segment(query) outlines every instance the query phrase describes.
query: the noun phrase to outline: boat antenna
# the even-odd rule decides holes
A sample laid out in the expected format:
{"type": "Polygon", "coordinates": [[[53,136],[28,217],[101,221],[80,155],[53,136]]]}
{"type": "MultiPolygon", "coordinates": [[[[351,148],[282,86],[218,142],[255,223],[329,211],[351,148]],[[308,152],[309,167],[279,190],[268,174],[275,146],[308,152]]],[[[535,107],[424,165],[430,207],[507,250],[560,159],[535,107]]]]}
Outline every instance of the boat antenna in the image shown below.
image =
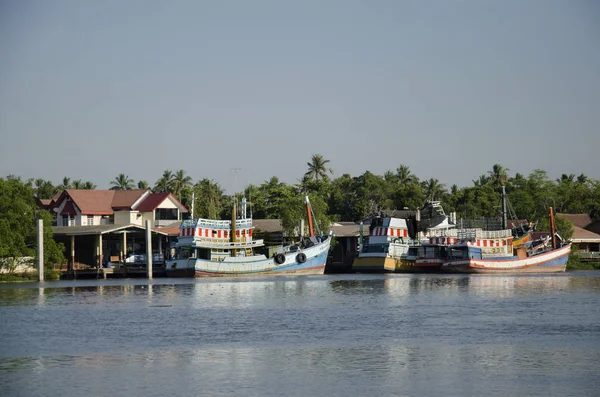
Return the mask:
{"type": "Polygon", "coordinates": [[[194,207],[195,195],[195,191],[192,191],[191,209],[191,219],[194,219],[194,207]]]}
{"type": "Polygon", "coordinates": [[[503,230],[507,228],[507,208],[506,203],[507,199],[506,198],[505,186],[501,186],[502,192],[502,228],[503,230]]]}

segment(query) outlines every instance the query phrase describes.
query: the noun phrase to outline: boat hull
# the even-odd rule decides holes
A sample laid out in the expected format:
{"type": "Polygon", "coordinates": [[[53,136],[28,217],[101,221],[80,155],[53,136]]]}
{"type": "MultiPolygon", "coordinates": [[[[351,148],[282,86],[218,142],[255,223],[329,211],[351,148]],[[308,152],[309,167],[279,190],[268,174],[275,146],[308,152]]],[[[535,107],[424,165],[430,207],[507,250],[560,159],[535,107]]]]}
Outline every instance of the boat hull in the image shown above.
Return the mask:
{"type": "Polygon", "coordinates": [[[359,257],[354,259],[352,266],[352,271],[360,273],[401,273],[422,272],[414,266],[415,262],[412,260],[402,258],[384,257],[359,257]]]}
{"type": "Polygon", "coordinates": [[[496,274],[527,273],[556,273],[565,271],[571,247],[570,244],[566,246],[530,257],[520,259],[518,258],[505,260],[503,259],[478,259],[452,260],[445,262],[441,268],[443,272],[458,273],[473,273],[496,274]]]}
{"type": "Polygon", "coordinates": [[[285,261],[280,264],[276,263],[274,258],[267,258],[263,256],[249,257],[237,257],[226,260],[220,262],[201,259],[191,260],[194,264],[194,277],[201,277],[259,276],[290,275],[320,275],[324,274],[326,262],[330,244],[330,237],[324,241],[301,251],[307,259],[303,262],[299,261],[299,256],[300,252],[290,252],[285,254],[285,261]]]}

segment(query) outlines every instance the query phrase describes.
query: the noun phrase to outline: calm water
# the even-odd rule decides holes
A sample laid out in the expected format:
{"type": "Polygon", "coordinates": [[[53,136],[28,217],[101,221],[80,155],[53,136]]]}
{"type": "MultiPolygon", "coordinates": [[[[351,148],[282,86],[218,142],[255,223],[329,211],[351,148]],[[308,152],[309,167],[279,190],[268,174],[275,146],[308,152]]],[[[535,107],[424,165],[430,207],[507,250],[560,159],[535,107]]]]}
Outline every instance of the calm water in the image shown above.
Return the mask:
{"type": "Polygon", "coordinates": [[[547,276],[340,275],[258,279],[181,279],[70,281],[39,284],[0,285],[0,393],[4,396],[53,396],[142,395],[146,396],[189,395],[224,396],[455,396],[510,395],[599,396],[600,390],[600,272],[578,272],[547,276]]]}

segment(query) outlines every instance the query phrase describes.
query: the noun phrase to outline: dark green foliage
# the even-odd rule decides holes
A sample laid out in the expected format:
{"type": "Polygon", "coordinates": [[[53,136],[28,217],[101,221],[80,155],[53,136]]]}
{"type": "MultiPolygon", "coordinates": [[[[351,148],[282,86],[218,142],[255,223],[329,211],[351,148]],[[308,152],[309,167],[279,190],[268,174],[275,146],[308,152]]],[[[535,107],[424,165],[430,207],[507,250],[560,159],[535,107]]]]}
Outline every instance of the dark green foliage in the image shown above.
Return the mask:
{"type": "Polygon", "coordinates": [[[36,256],[37,236],[37,219],[44,219],[44,265],[46,269],[52,269],[55,263],[64,263],[63,251],[64,247],[53,240],[51,227],[52,215],[44,210],[39,210],[34,198],[34,190],[30,183],[26,183],[17,178],[9,176],[5,179],[0,178],[0,261],[5,263],[10,258],[36,256]]]}

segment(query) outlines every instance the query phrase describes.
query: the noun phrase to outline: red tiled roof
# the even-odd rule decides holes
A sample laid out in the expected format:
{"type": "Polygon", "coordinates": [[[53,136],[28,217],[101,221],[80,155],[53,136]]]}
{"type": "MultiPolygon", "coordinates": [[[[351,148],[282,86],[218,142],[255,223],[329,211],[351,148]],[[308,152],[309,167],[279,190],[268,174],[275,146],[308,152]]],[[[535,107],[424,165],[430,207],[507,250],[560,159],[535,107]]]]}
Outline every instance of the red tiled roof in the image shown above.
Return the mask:
{"type": "Polygon", "coordinates": [[[555,216],[566,219],[572,222],[574,226],[581,227],[579,228],[584,228],[590,224],[592,223],[590,216],[587,214],[573,214],[559,213],[555,216]]]}
{"type": "Polygon", "coordinates": [[[111,205],[115,192],[112,190],[75,190],[70,189],[65,190],[80,210],[83,215],[110,215],[114,213],[111,205]]]}
{"type": "Polygon", "coordinates": [[[138,189],[134,190],[115,190],[113,199],[111,205],[113,209],[131,209],[132,205],[149,189],[138,189]]]}
{"type": "Polygon", "coordinates": [[[140,212],[147,212],[154,211],[163,202],[170,197],[171,197],[176,204],[180,206],[182,212],[187,212],[187,210],[179,201],[175,196],[170,193],[151,193],[134,209],[140,212]]]}
{"type": "Polygon", "coordinates": [[[134,209],[140,212],[147,212],[154,211],[171,193],[151,193],[134,209]]]}
{"type": "Polygon", "coordinates": [[[165,227],[155,228],[154,230],[164,233],[165,233],[170,236],[178,236],[180,231],[180,229],[179,225],[175,227],[165,227]]]}
{"type": "MultiPolygon", "coordinates": [[[[129,190],[85,190],[67,189],[60,194],[53,206],[54,207],[58,206],[66,197],[70,197],[75,205],[80,209],[82,215],[112,215],[115,210],[123,209],[128,210],[149,190],[145,189],[129,190]]],[[[146,197],[135,210],[142,212],[154,211],[164,200],[171,196],[174,202],[180,206],[182,212],[187,212],[187,209],[170,193],[149,193],[146,197]]]]}

